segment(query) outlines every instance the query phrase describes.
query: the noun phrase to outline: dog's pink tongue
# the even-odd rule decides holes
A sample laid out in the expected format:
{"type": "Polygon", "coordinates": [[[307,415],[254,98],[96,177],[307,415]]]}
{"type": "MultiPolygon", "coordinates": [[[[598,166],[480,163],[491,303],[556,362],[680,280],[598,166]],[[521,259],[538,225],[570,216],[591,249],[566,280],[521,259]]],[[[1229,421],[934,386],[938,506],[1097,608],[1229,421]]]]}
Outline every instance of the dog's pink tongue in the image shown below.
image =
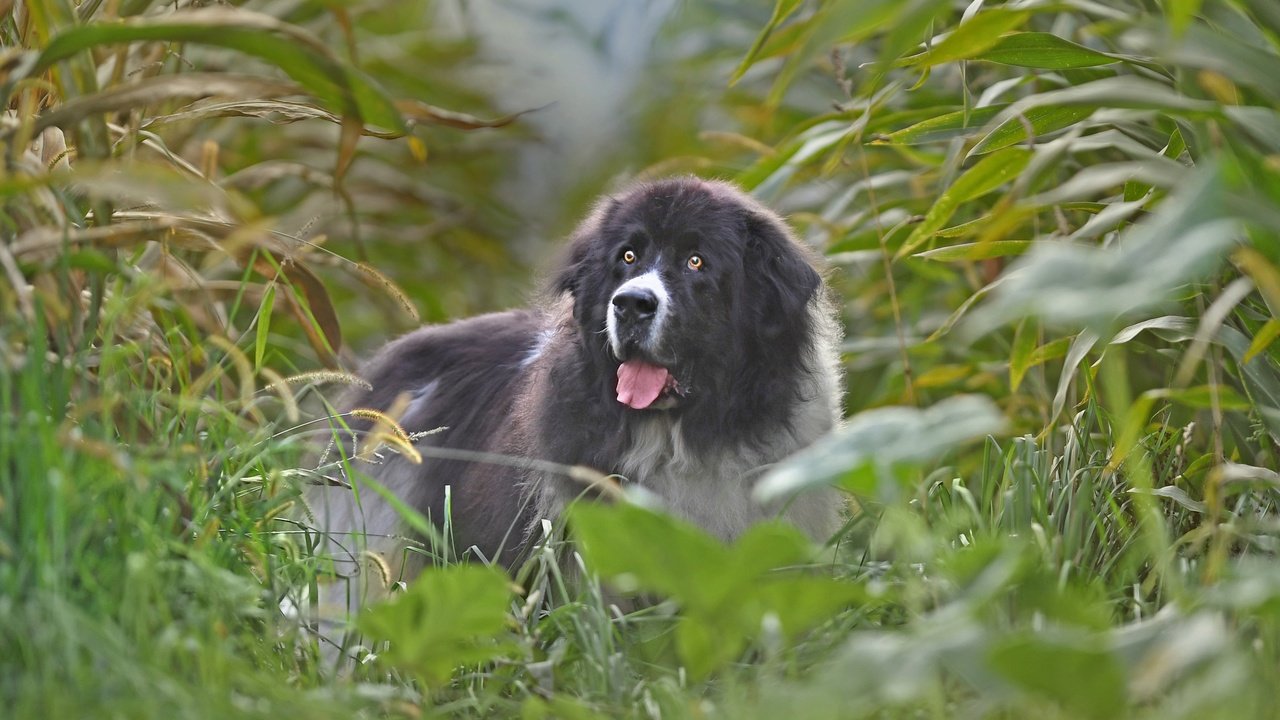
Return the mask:
{"type": "Polygon", "coordinates": [[[645,409],[657,399],[667,385],[669,374],[665,368],[633,360],[622,363],[618,369],[617,401],[635,409],[645,409]]]}

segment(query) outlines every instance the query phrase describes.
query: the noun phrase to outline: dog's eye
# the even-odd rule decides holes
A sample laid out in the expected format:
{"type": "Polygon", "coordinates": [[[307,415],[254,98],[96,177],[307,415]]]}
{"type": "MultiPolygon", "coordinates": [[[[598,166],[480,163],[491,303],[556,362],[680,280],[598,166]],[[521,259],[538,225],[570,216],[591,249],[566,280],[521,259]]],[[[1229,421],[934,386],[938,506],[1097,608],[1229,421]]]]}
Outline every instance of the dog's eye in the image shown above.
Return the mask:
{"type": "Polygon", "coordinates": [[[689,257],[687,263],[687,267],[692,270],[699,271],[703,269],[705,263],[701,256],[696,254],[689,257]]]}
{"type": "Polygon", "coordinates": [[[621,253],[621,258],[625,264],[634,264],[638,258],[636,253],[632,250],[628,248],[621,253]]]}

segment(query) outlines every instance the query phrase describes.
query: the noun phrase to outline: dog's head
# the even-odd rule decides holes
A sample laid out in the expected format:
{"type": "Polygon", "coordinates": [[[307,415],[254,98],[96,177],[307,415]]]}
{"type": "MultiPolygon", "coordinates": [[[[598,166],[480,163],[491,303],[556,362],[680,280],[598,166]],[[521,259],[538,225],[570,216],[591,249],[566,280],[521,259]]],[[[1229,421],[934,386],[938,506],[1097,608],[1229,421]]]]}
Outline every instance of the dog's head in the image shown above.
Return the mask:
{"type": "Polygon", "coordinates": [[[731,401],[742,394],[763,395],[769,392],[770,373],[794,377],[794,365],[810,330],[809,305],[822,282],[808,254],[778,217],[728,184],[683,177],[644,185],[603,201],[575,234],[568,262],[557,279],[559,289],[573,295],[574,313],[586,350],[605,371],[619,402],[636,410],[662,410],[715,402],[724,409],[741,403],[731,401]]]}

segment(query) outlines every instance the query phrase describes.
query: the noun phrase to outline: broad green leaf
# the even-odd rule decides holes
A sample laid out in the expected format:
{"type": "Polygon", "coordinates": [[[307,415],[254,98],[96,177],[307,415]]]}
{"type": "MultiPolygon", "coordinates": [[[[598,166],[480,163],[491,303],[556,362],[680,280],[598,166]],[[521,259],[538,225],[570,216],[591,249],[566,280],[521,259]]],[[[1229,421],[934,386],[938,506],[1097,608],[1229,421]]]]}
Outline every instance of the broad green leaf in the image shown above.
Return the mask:
{"type": "Polygon", "coordinates": [[[679,621],[675,631],[677,648],[681,661],[692,678],[701,680],[715,670],[734,660],[741,655],[749,642],[748,629],[744,627],[725,627],[723,616],[712,622],[705,622],[702,618],[684,617],[679,621]]]}
{"type": "Polygon", "coordinates": [[[751,528],[730,547],[730,567],[725,568],[724,583],[736,587],[746,587],[758,581],[763,574],[771,570],[801,563],[807,560],[811,554],[812,544],[806,536],[793,526],[776,522],[758,524],[751,528]]]}
{"type": "Polygon", "coordinates": [[[1001,40],[1001,35],[1023,24],[1030,15],[1030,11],[996,8],[981,12],[958,25],[955,30],[924,53],[904,59],[899,64],[915,67],[928,67],[953,61],[976,58],[1001,40]]]}
{"type": "Polygon", "coordinates": [[[1024,115],[1008,119],[979,141],[970,152],[970,156],[983,154],[997,150],[1068,127],[1092,115],[1096,108],[1080,105],[1078,106],[1046,106],[1029,109],[1024,115]]]}
{"type": "Polygon", "coordinates": [[[915,254],[914,257],[942,262],[957,261],[968,261],[1021,255],[1032,245],[1034,241],[1024,240],[1011,241],[997,241],[966,243],[937,248],[915,254]]]}
{"type": "Polygon", "coordinates": [[[89,49],[103,45],[147,41],[200,43],[232,49],[257,57],[278,67],[335,112],[391,130],[405,131],[404,120],[394,104],[370,78],[336,57],[323,42],[299,28],[264,14],[238,8],[219,7],[188,10],[160,15],[137,17],[115,22],[99,22],[70,28],[53,38],[41,54],[36,71],[47,69],[55,63],[89,49]]]}
{"type": "Polygon", "coordinates": [[[938,197],[920,224],[913,230],[895,256],[899,258],[912,254],[918,247],[928,241],[936,231],[942,228],[961,205],[994,190],[1017,176],[1030,160],[1032,155],[1031,151],[1022,148],[1012,147],[989,154],[964,173],[938,197]]]}
{"type": "Polygon", "coordinates": [[[674,518],[635,506],[582,505],[570,509],[570,524],[578,539],[587,566],[628,590],[658,593],[678,602],[682,615],[676,630],[677,651],[691,676],[701,678],[740,656],[750,641],[761,632],[761,621],[767,614],[778,618],[788,639],[826,619],[853,601],[868,597],[861,585],[779,571],[809,561],[813,544],[795,527],[779,523],[761,523],[749,529],[736,543],[727,547],[704,532],[674,518]],[[806,597],[820,591],[822,597],[806,597]]]}
{"type": "Polygon", "coordinates": [[[707,582],[708,568],[721,568],[729,562],[729,551],[718,541],[692,525],[667,515],[626,504],[610,506],[578,503],[570,511],[570,525],[580,544],[581,552],[589,567],[606,578],[627,578],[634,589],[660,593],[700,607],[714,606],[725,590],[717,583],[707,582]]]}
{"type": "Polygon", "coordinates": [[[1063,707],[1089,717],[1112,718],[1127,702],[1125,673],[1117,657],[1104,643],[1083,634],[1062,635],[1039,633],[1015,635],[998,643],[990,652],[989,661],[993,669],[1025,691],[1060,703],[1063,707]]]}
{"type": "Polygon", "coordinates": [[[506,654],[511,648],[505,637],[512,597],[510,580],[501,570],[476,564],[428,568],[403,592],[364,611],[356,622],[360,630],[375,639],[391,643],[383,656],[393,664],[411,672],[428,685],[439,685],[447,682],[455,668],[488,660],[506,654]]]}
{"type": "Polygon", "coordinates": [[[1003,417],[991,401],[984,397],[963,395],[946,399],[924,410],[907,407],[891,407],[868,410],[849,418],[846,423],[821,440],[773,468],[754,488],[755,499],[765,502],[777,501],[809,488],[831,484],[852,471],[873,470],[873,486],[855,488],[863,493],[892,495],[894,490],[883,485],[894,478],[892,468],[927,462],[970,440],[1000,431],[1004,424],[1003,417]]]}
{"type": "Polygon", "coordinates": [[[1056,70],[1090,67],[1118,62],[1116,57],[1090,49],[1049,33],[1041,32],[1023,32],[1010,34],[1000,38],[975,58],[1012,66],[1056,70]]]}
{"type": "Polygon", "coordinates": [[[842,610],[854,605],[866,607],[877,602],[862,585],[820,576],[792,574],[772,577],[757,586],[749,601],[758,603],[765,613],[776,617],[786,638],[790,640],[830,619],[842,610]]]}
{"type": "Polygon", "coordinates": [[[1003,109],[1006,105],[997,105],[967,110],[959,110],[934,116],[928,119],[876,138],[872,144],[888,144],[913,145],[944,141],[968,135],[982,127],[1003,109]]]}

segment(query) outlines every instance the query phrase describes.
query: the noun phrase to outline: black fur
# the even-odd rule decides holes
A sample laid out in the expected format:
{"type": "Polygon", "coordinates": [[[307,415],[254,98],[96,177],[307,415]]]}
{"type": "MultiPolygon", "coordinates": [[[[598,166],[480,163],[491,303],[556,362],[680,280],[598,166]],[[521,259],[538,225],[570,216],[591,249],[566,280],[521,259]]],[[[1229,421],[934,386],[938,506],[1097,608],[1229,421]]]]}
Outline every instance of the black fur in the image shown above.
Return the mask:
{"type": "MultiPolygon", "coordinates": [[[[431,390],[410,406],[400,423],[410,433],[447,428],[420,443],[616,471],[635,441],[638,423],[654,422],[660,412],[702,458],[729,449],[741,454],[792,431],[799,405],[827,387],[804,376],[816,368],[803,354],[815,352],[815,304],[825,290],[812,258],[777,217],[726,184],[684,178],[643,185],[602,202],[574,235],[561,270],[552,277],[545,308],[493,314],[417,331],[390,343],[361,373],[374,389],[348,397],[345,408],[391,409],[397,396],[431,390]],[[619,362],[604,331],[613,291],[629,279],[650,271],[658,271],[670,296],[670,314],[662,340],[643,359],[668,368],[685,394],[671,410],[634,410],[615,400],[619,362]],[[688,267],[694,253],[705,261],[700,271],[688,267]],[[620,259],[628,247],[638,256],[631,265],[620,259]]],[[[532,524],[548,511],[547,497],[570,497],[582,489],[552,474],[496,464],[429,459],[419,467],[396,457],[365,469],[437,523],[444,515],[444,486],[452,487],[452,520],[457,549],[473,547],[509,566],[521,558],[532,524]]],[[[838,411],[838,398],[820,398],[838,411]]],[[[805,434],[788,448],[814,440],[805,434]]],[[[627,478],[645,485],[646,477],[627,478]]]]}

